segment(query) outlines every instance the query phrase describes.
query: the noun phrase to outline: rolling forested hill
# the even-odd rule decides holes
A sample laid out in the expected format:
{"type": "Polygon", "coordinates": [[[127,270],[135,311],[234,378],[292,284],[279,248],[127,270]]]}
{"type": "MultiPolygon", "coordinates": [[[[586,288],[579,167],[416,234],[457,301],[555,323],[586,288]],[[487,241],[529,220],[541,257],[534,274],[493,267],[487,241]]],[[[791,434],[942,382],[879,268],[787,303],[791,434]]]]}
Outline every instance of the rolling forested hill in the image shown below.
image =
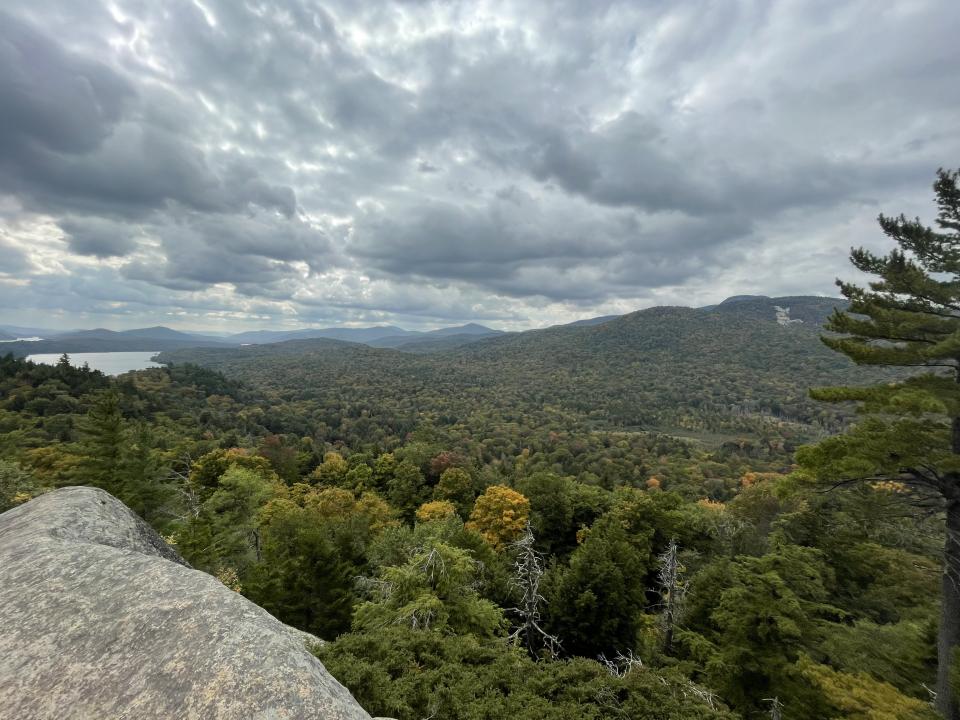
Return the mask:
{"type": "Polygon", "coordinates": [[[856,381],[851,362],[820,344],[821,324],[840,301],[825,298],[751,298],[704,309],[661,307],[639,311],[596,325],[572,325],[500,336],[420,355],[327,340],[307,340],[232,349],[204,348],[163,353],[163,362],[200,364],[269,392],[281,413],[284,405],[310,403],[332,428],[350,417],[364,417],[400,432],[419,415],[442,425],[463,424],[476,433],[491,423],[516,422],[538,427],[554,423],[587,429],[656,430],[685,435],[741,434],[790,441],[807,440],[839,426],[838,410],[811,402],[806,395],[810,386],[856,381]],[[778,321],[776,307],[790,307],[790,322],[778,321]]]}

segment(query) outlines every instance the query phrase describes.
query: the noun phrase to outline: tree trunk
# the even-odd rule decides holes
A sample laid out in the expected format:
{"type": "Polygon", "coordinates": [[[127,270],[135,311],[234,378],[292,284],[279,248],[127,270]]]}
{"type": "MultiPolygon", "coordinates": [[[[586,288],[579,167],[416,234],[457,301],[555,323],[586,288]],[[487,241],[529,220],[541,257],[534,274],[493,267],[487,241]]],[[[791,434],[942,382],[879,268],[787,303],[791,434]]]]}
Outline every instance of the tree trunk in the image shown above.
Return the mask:
{"type": "Polygon", "coordinates": [[[936,688],[936,709],[948,720],[960,720],[960,707],[950,684],[950,672],[954,652],[960,645],[960,499],[948,499],[946,511],[946,532],[941,597],[941,616],[938,635],[938,668],[936,688]]]}

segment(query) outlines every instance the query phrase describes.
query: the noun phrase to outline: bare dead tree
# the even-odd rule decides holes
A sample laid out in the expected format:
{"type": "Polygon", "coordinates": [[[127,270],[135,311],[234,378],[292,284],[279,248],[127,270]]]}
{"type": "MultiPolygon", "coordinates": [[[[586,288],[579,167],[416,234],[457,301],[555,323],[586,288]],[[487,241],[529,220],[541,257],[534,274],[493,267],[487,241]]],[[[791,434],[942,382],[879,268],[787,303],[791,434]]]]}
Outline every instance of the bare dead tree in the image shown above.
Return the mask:
{"type": "Polygon", "coordinates": [[[179,512],[167,511],[168,514],[180,520],[196,519],[200,513],[201,501],[194,485],[189,478],[190,469],[193,464],[193,458],[189,453],[185,453],[169,468],[167,478],[180,497],[180,505],[186,512],[179,512]]]}
{"type": "Polygon", "coordinates": [[[626,654],[619,652],[613,659],[609,659],[603,654],[598,655],[598,660],[607,670],[611,675],[618,678],[622,678],[628,675],[632,670],[643,667],[643,661],[634,655],[632,650],[628,650],[626,654]]]}
{"type": "Polygon", "coordinates": [[[659,576],[661,603],[662,608],[661,619],[663,634],[663,651],[668,654],[672,652],[674,629],[681,616],[686,587],[682,579],[683,567],[678,558],[678,547],[675,540],[671,540],[666,550],[658,557],[660,569],[659,576]]]}
{"type": "Polygon", "coordinates": [[[716,695],[708,689],[700,686],[689,680],[683,691],[684,697],[693,698],[705,704],[711,709],[716,709],[718,700],[716,695]]]}
{"type": "Polygon", "coordinates": [[[362,576],[356,576],[354,579],[355,586],[359,593],[371,597],[374,601],[383,602],[390,598],[394,591],[393,584],[385,580],[378,578],[362,576]]]}
{"type": "Polygon", "coordinates": [[[560,639],[541,628],[541,608],[546,601],[539,591],[539,586],[544,573],[544,564],[542,555],[534,548],[535,539],[529,522],[522,536],[509,546],[515,554],[513,586],[520,596],[519,606],[508,610],[519,618],[519,625],[508,638],[511,642],[522,643],[532,657],[539,657],[542,651],[546,651],[551,658],[556,657],[562,649],[560,639]]]}
{"type": "Polygon", "coordinates": [[[783,720],[783,714],[784,704],[776,697],[763,699],[763,702],[770,703],[770,709],[769,713],[771,720],[783,720]]]}

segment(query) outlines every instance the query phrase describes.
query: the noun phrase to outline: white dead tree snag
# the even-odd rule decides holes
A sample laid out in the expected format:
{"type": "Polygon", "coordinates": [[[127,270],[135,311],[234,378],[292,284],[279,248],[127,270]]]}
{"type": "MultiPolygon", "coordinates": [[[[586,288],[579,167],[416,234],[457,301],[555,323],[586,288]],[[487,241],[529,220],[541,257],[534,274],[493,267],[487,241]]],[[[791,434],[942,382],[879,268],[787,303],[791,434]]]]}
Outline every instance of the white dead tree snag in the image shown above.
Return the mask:
{"type": "Polygon", "coordinates": [[[684,569],[678,558],[678,547],[675,540],[671,540],[666,550],[658,557],[660,568],[659,577],[662,613],[661,620],[663,635],[663,649],[665,653],[670,654],[672,650],[674,630],[680,619],[686,588],[682,578],[684,569]]]}
{"type": "Polygon", "coordinates": [[[532,657],[539,657],[545,651],[550,658],[557,657],[561,649],[560,639],[541,628],[541,609],[546,601],[539,591],[540,583],[545,571],[543,557],[534,547],[535,539],[529,522],[525,528],[523,535],[509,546],[515,554],[513,586],[520,595],[519,605],[507,611],[519,617],[519,624],[508,638],[511,642],[522,644],[532,657]]]}

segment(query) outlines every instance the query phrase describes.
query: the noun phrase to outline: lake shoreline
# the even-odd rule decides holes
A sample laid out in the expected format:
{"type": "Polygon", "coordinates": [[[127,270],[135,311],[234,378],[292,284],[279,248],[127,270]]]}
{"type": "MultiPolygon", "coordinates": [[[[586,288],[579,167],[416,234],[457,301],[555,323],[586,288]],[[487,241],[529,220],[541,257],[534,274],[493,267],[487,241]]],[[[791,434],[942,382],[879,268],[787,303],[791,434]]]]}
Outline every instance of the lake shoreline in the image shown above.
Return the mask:
{"type": "MultiPolygon", "coordinates": [[[[164,366],[152,359],[161,351],[116,351],[114,352],[84,353],[67,353],[71,365],[75,367],[82,367],[85,363],[92,369],[100,371],[107,375],[114,376],[137,370],[164,366]]],[[[55,365],[64,353],[41,353],[26,356],[26,360],[37,363],[55,365]]]]}

